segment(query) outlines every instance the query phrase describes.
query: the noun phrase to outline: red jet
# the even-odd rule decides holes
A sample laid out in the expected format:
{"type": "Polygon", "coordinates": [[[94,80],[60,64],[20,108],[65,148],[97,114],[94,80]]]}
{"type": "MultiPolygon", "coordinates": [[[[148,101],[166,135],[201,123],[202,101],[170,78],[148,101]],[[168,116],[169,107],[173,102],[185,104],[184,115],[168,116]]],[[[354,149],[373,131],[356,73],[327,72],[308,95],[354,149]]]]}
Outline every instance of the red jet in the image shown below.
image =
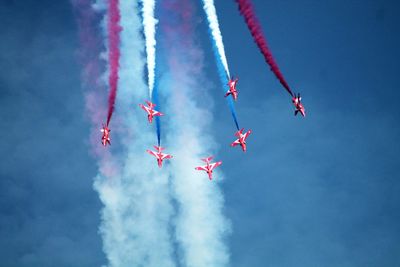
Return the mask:
{"type": "Polygon", "coordinates": [[[246,152],[246,138],[250,135],[251,131],[252,130],[250,130],[243,134],[244,127],[242,129],[236,132],[235,135],[236,136],[240,137],[232,143],[231,146],[233,147],[239,145],[241,146],[243,151],[246,152]]]}
{"type": "Polygon", "coordinates": [[[204,166],[195,167],[196,170],[201,170],[206,171],[208,175],[210,180],[212,180],[212,177],[213,169],[221,165],[222,163],[222,161],[217,162],[213,163],[210,163],[213,157],[211,155],[210,157],[202,159],[200,159],[208,164],[204,166]]]}
{"type": "Polygon", "coordinates": [[[233,99],[236,101],[237,101],[238,95],[238,93],[236,89],[236,85],[238,81],[238,78],[237,78],[233,80],[233,78],[228,81],[229,90],[226,92],[225,97],[230,96],[228,95],[232,95],[233,99]]]}
{"type": "Polygon", "coordinates": [[[139,104],[140,107],[147,112],[148,116],[148,120],[151,124],[152,123],[153,117],[156,116],[163,116],[164,114],[153,109],[156,105],[149,101],[144,101],[146,102],[148,106],[142,105],[144,104],[139,104]]]}
{"type": "Polygon", "coordinates": [[[103,146],[106,146],[107,144],[111,145],[110,140],[110,131],[111,131],[108,127],[108,126],[103,124],[103,128],[100,130],[103,134],[101,144],[102,142],[103,146]]]}
{"type": "Polygon", "coordinates": [[[299,93],[298,94],[298,95],[293,97],[292,100],[292,101],[295,106],[295,117],[300,111],[300,114],[304,117],[306,116],[305,111],[305,109],[301,102],[301,97],[299,93]]]}
{"type": "Polygon", "coordinates": [[[165,159],[171,159],[172,157],[172,156],[168,154],[162,153],[163,152],[161,151],[165,149],[160,146],[154,146],[154,147],[157,151],[146,150],[148,153],[156,157],[158,164],[158,165],[161,169],[162,165],[162,161],[165,159]]]}

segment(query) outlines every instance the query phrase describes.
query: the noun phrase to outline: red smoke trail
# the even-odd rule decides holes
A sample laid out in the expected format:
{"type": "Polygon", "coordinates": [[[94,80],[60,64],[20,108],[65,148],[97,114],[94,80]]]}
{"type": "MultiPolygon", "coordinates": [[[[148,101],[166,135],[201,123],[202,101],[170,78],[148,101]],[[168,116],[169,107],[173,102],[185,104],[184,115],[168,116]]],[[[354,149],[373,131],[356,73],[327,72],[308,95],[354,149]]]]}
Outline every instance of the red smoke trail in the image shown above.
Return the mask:
{"type": "Polygon", "coordinates": [[[253,37],[255,42],[259,48],[261,53],[264,55],[265,60],[269,65],[272,71],[284,87],[289,93],[293,98],[293,94],[290,88],[279,69],[279,68],[273,57],[271,52],[268,46],[265,38],[263,35],[261,27],[257,19],[252,5],[251,0],[235,0],[238,4],[240,13],[244,18],[247,25],[253,37]]]}
{"type": "Polygon", "coordinates": [[[108,17],[108,30],[109,52],[109,67],[110,65],[109,82],[110,90],[109,94],[108,103],[109,107],[108,108],[107,125],[109,125],[114,109],[115,102],[117,90],[118,80],[119,79],[118,74],[120,53],[119,49],[120,41],[120,32],[122,29],[120,25],[119,26],[120,19],[119,4],[119,0],[109,0],[108,17]]]}
{"type": "Polygon", "coordinates": [[[71,0],[78,28],[78,34],[80,42],[80,46],[77,52],[78,61],[82,66],[82,86],[84,90],[85,100],[85,106],[86,110],[85,115],[88,116],[92,124],[90,135],[91,152],[99,161],[99,169],[101,174],[107,177],[113,177],[118,176],[120,167],[114,157],[108,149],[104,149],[100,144],[99,137],[99,121],[106,116],[106,105],[105,97],[107,90],[106,86],[100,79],[106,68],[104,62],[99,56],[102,50],[102,36],[98,29],[102,19],[102,14],[93,9],[91,0],[71,0]]]}

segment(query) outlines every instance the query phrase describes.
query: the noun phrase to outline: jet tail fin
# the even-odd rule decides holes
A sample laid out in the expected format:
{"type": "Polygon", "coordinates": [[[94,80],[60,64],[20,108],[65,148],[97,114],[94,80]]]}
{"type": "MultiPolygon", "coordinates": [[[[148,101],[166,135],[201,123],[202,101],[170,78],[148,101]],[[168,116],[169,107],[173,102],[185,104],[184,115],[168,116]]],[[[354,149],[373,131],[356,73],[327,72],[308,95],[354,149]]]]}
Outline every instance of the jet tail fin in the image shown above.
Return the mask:
{"type": "Polygon", "coordinates": [[[147,100],[145,101],[150,108],[152,108],[156,106],[155,104],[147,100]]]}
{"type": "Polygon", "coordinates": [[[157,151],[161,151],[165,149],[166,148],[164,148],[160,146],[154,146],[154,147],[157,151]]]}
{"type": "Polygon", "coordinates": [[[242,135],[244,128],[242,128],[242,129],[236,132],[235,135],[236,136],[238,136],[239,137],[241,133],[242,135]]]}
{"type": "Polygon", "coordinates": [[[205,162],[206,162],[206,163],[211,161],[213,158],[213,156],[211,156],[206,158],[200,159],[205,162]]]}

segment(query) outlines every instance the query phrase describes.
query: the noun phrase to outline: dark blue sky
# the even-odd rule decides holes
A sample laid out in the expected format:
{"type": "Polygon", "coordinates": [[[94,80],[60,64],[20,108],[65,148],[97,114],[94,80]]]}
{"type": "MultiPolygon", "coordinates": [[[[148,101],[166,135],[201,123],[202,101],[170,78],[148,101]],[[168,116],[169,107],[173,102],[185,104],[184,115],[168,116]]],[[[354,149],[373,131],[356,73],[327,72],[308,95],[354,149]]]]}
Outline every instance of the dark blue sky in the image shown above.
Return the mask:
{"type": "MultiPolygon", "coordinates": [[[[254,1],[257,13],[277,62],[292,88],[301,92],[308,115],[305,119],[294,117],[290,99],[265,64],[233,2],[219,0],[216,4],[231,72],[239,77],[239,101],[236,105],[240,126],[253,129],[253,135],[248,139],[249,150],[246,155],[229,147],[234,127],[227,107],[220,95],[219,83],[204,15],[199,3],[197,10],[199,21],[197,32],[206,56],[206,71],[215,85],[215,106],[214,134],[220,145],[219,157],[224,161],[223,169],[226,179],[222,185],[226,200],[226,213],[234,228],[229,243],[232,267],[265,266],[335,266],[348,267],[400,266],[400,184],[398,172],[400,146],[398,140],[400,135],[399,120],[397,69],[400,43],[397,11],[400,6],[396,1],[314,1],[254,1]]],[[[84,116],[84,104],[76,53],[79,46],[75,21],[69,1],[2,0],[0,4],[1,40],[0,59],[0,108],[3,130],[0,146],[2,153],[0,167],[0,266],[15,267],[30,266],[100,266],[106,262],[98,232],[100,203],[92,187],[92,179],[97,171],[96,162],[88,153],[89,120],[84,116]]]]}

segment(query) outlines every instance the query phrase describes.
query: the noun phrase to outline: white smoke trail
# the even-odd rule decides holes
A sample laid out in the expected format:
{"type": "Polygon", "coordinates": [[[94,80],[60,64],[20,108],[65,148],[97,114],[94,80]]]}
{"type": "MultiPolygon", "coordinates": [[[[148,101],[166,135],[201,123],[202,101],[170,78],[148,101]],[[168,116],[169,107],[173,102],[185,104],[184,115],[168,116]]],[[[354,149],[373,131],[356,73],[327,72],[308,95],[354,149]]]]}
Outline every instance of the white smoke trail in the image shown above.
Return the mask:
{"type": "MultiPolygon", "coordinates": [[[[103,240],[103,247],[110,267],[128,267],[137,266],[160,267],[175,267],[172,255],[173,251],[169,229],[171,217],[173,210],[169,193],[168,175],[165,169],[160,170],[157,166],[155,159],[145,153],[145,149],[150,147],[154,138],[152,128],[148,124],[145,116],[137,105],[148,94],[147,87],[142,79],[143,68],[145,67],[145,61],[142,57],[144,44],[140,32],[142,28],[141,20],[137,10],[139,9],[138,0],[120,0],[121,20],[121,25],[123,29],[121,33],[121,54],[119,80],[119,92],[117,97],[113,131],[113,139],[117,140],[112,145],[122,147],[118,159],[123,167],[117,176],[106,178],[100,175],[95,179],[94,188],[98,192],[103,205],[100,230],[103,240]]],[[[98,2],[96,7],[104,7],[103,2],[98,2]]]]}
{"type": "MultiPolygon", "coordinates": [[[[183,266],[197,267],[210,266],[222,267],[228,265],[229,257],[228,250],[223,240],[230,228],[229,223],[222,214],[224,200],[221,192],[217,184],[222,178],[221,170],[216,170],[213,175],[215,180],[209,181],[206,173],[199,172],[194,170],[195,166],[204,165],[200,159],[211,155],[212,148],[216,144],[206,130],[211,127],[212,114],[208,111],[197,106],[194,99],[199,99],[199,96],[195,96],[192,91],[204,92],[204,88],[194,81],[190,68],[184,61],[177,65],[183,71],[177,76],[173,76],[171,87],[175,89],[170,96],[172,108],[168,112],[170,119],[168,123],[175,134],[167,140],[175,161],[171,161],[173,180],[173,194],[179,205],[179,212],[176,221],[176,238],[184,253],[183,266]]],[[[197,80],[200,76],[194,75],[197,80]]]]}
{"type": "Polygon", "coordinates": [[[168,56],[168,67],[170,71],[160,83],[168,88],[167,102],[168,123],[166,123],[173,134],[167,136],[167,144],[175,157],[171,163],[173,179],[172,184],[173,194],[178,204],[178,214],[175,221],[176,233],[176,238],[183,255],[181,259],[182,266],[195,267],[211,266],[216,267],[228,266],[229,254],[224,238],[230,230],[230,225],[222,212],[224,201],[218,183],[222,178],[221,169],[217,169],[213,175],[215,180],[210,181],[206,173],[194,170],[195,166],[203,165],[200,159],[211,155],[212,148],[216,147],[215,142],[207,129],[211,129],[213,116],[210,110],[210,99],[206,92],[203,72],[203,53],[195,44],[194,31],[192,27],[192,5],[187,1],[180,2],[179,7],[174,6],[172,1],[165,1],[165,8],[169,6],[180,17],[174,19],[172,14],[168,20],[163,20],[162,32],[163,36],[162,41],[168,56]],[[200,99],[208,103],[206,108],[201,108],[196,101],[200,99]],[[163,26],[171,20],[171,24],[163,26]],[[179,21],[179,28],[175,22],[179,21]]]}
{"type": "Polygon", "coordinates": [[[147,58],[148,80],[149,96],[152,97],[152,93],[154,88],[155,70],[156,48],[156,41],[155,37],[157,20],[155,19],[154,14],[155,4],[155,0],[141,0],[143,7],[142,11],[145,42],[147,58]]]}
{"type": "MultiPolygon", "coordinates": [[[[222,213],[224,201],[221,191],[217,184],[222,178],[221,170],[216,170],[213,175],[215,180],[209,181],[206,173],[201,173],[194,170],[194,166],[204,165],[199,159],[210,155],[210,148],[204,144],[212,142],[209,135],[205,135],[196,122],[190,121],[196,119],[202,120],[201,115],[210,115],[205,112],[194,105],[193,100],[187,99],[182,99],[187,104],[184,106],[176,106],[182,108],[191,113],[195,113],[199,115],[191,118],[178,116],[174,117],[181,121],[188,122],[180,126],[177,124],[174,125],[177,133],[173,140],[174,144],[171,148],[177,162],[171,162],[172,170],[174,174],[173,185],[173,193],[179,205],[179,212],[176,221],[176,238],[184,254],[182,261],[184,266],[197,267],[210,266],[214,266],[218,267],[227,266],[229,261],[229,253],[226,245],[224,242],[225,235],[230,231],[230,225],[222,213]],[[190,109],[186,107],[193,105],[190,109]]],[[[207,122],[204,127],[210,126],[207,122]]]]}
{"type": "Polygon", "coordinates": [[[216,10],[214,3],[214,0],[203,0],[204,5],[203,5],[208,21],[212,37],[213,37],[220,59],[224,67],[227,77],[231,78],[230,74],[224,47],[222,36],[220,29],[217,15],[216,10]]]}

